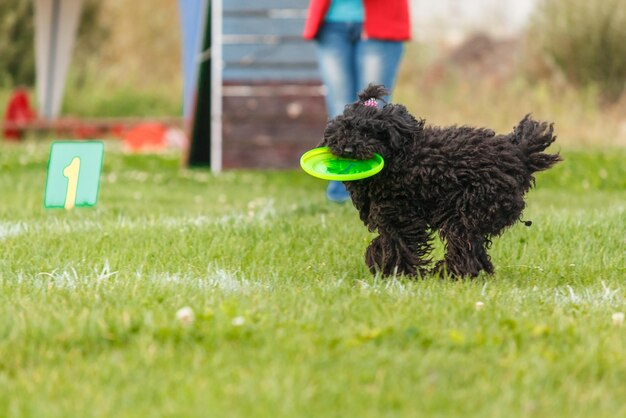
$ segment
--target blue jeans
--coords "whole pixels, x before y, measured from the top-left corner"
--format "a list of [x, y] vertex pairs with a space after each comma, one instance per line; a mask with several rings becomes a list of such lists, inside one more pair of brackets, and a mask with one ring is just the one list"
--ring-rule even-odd
[[326, 100], [327, 111], [330, 117], [334, 117], [342, 113], [345, 105], [357, 101], [357, 94], [370, 83], [381, 84], [391, 91], [394, 85], [397, 71], [404, 48], [403, 42], [368, 39], [361, 38], [363, 27], [362, 23], [336, 22], [324, 22], [321, 27], [316, 37], [317, 55], [322, 80], [327, 89]]
[[[343, 113], [344, 106], [357, 100], [358, 93], [371, 83], [384, 85], [390, 92], [393, 88], [397, 71], [404, 47], [403, 42], [368, 39], [362, 39], [362, 33], [363, 27], [362, 23], [339, 22], [324, 22], [318, 32], [316, 39], [318, 61], [323, 83], [327, 89], [325, 98], [328, 115], [333, 118]], [[337, 202], [343, 202], [349, 199], [349, 195], [343, 183], [330, 181], [326, 193], [329, 200]]]

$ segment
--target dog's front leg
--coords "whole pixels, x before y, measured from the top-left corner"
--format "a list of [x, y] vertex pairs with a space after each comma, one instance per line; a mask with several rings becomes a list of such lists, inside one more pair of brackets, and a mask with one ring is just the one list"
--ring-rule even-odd
[[366, 251], [365, 261], [373, 275], [379, 273], [385, 276], [405, 275], [415, 277], [428, 275], [427, 265], [431, 262], [428, 256], [431, 250], [431, 235], [425, 222], [406, 211], [398, 211], [397, 201], [395, 205], [372, 205], [368, 226], [371, 230], [378, 229], [379, 235], [370, 244]]
[[347, 189], [349, 193], [354, 206], [358, 210], [360, 218], [365, 225], [368, 226], [368, 221], [370, 214], [370, 199], [367, 187], [363, 187], [362, 182], [347, 182], [343, 184], [345, 184]]

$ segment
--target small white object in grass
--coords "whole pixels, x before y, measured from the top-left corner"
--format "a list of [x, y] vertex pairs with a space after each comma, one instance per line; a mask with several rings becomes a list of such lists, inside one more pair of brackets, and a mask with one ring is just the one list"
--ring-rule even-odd
[[231, 322], [233, 326], [239, 327], [240, 326], [244, 325], [245, 321], [245, 320], [242, 316], [238, 316], [234, 318], [233, 318]]
[[624, 321], [625, 314], [622, 312], [612, 313], [612, 321], [614, 325], [622, 325]]
[[183, 307], [176, 312], [176, 317], [179, 322], [183, 325], [186, 326], [191, 324], [194, 320], [194, 313], [191, 307]]
[[478, 311], [483, 309], [484, 307], [484, 303], [481, 301], [477, 301], [475, 304], [475, 309]]

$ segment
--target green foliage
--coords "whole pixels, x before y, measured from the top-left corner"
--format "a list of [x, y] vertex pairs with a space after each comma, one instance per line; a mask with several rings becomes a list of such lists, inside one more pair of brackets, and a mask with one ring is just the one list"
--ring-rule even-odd
[[71, 73], [81, 81], [86, 80], [89, 75], [88, 73], [91, 69], [89, 63], [93, 56], [97, 56], [99, 50], [107, 40], [110, 35], [112, 28], [106, 26], [103, 22], [100, 15], [102, 6], [102, 1], [98, 0], [82, 0], [82, 6], [79, 26], [78, 26], [72, 60], [73, 64]]
[[626, 80], [626, 3], [622, 0], [544, 0], [539, 3], [531, 23], [528, 35], [531, 43], [540, 49], [548, 62], [557, 67], [570, 81], [579, 86], [598, 85], [606, 100], [615, 101], [624, 90]]
[[[11, 87], [21, 85], [34, 86], [35, 82], [34, 25], [34, 1], [12, 0], [1, 0], [0, 5], [0, 58], [0, 87]], [[88, 57], [94, 54], [94, 50], [105, 41], [109, 31], [100, 22], [99, 18], [100, 2], [96, 0], [83, 0], [82, 5], [81, 20], [78, 30], [73, 59], [78, 63], [78, 68], [85, 68], [79, 64]], [[82, 75], [80, 69], [78, 73]]]
[[0, 6], [0, 86], [33, 85], [35, 80], [34, 45], [34, 30], [33, 1], [11, 0], [2, 0]]
[[[531, 113], [535, 119], [554, 122], [558, 147], [613, 147], [626, 145], [626, 131], [620, 128], [622, 117], [626, 111], [626, 101], [613, 107], [599, 106], [598, 90], [589, 88], [578, 88], [546, 73], [536, 75], [533, 80], [519, 76], [501, 84], [492, 84], [459, 77], [447, 77], [429, 87], [420, 84], [420, 75], [425, 74], [431, 58], [424, 58], [426, 54], [437, 55], [432, 46], [409, 43], [406, 56], [402, 64], [396, 91], [393, 100], [404, 104], [414, 114], [425, 119], [429, 124], [442, 125], [465, 124], [472, 126], [487, 126], [500, 133], [508, 133], [526, 113]], [[537, 56], [528, 52], [523, 56]], [[527, 69], [533, 65], [526, 61]]]
[[[20, 145], [0, 144], [0, 246], [0, 416], [23, 417], [173, 417], [218, 416], [241, 417], [410, 417], [617, 417], [626, 416], [623, 350], [626, 343], [625, 328], [612, 324], [612, 313], [626, 311], [624, 240], [626, 232], [624, 150], [564, 152], [565, 161], [553, 170], [537, 175], [537, 188], [530, 191], [525, 218], [534, 220], [533, 227], [515, 226], [494, 242], [492, 253], [497, 274], [472, 281], [372, 279], [362, 259], [370, 235], [352, 207], [325, 202], [324, 183], [297, 171], [277, 172], [231, 171], [215, 176], [204, 170], [180, 170], [178, 155], [123, 155], [115, 142], [107, 142], [100, 200], [96, 209], [44, 211], [42, 202], [49, 143], [28, 141]], [[193, 309], [196, 321], [186, 326], [176, 320], [176, 312], [186, 305]]]
[[180, 115], [182, 107], [182, 94], [172, 94], [172, 90], [167, 87], [138, 88], [133, 85], [111, 87], [93, 80], [84, 82], [78, 81], [79, 77], [70, 77], [64, 101], [62, 112], [66, 115], [85, 117], [130, 117], [135, 116], [152, 117]]

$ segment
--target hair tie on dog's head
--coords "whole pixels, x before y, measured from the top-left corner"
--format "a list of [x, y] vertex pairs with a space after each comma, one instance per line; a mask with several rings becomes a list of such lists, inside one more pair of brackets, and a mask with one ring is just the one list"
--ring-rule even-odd
[[378, 106], [377, 100], [374, 98], [370, 98], [363, 102], [361, 103], [365, 106], [373, 107], [377, 108]]

